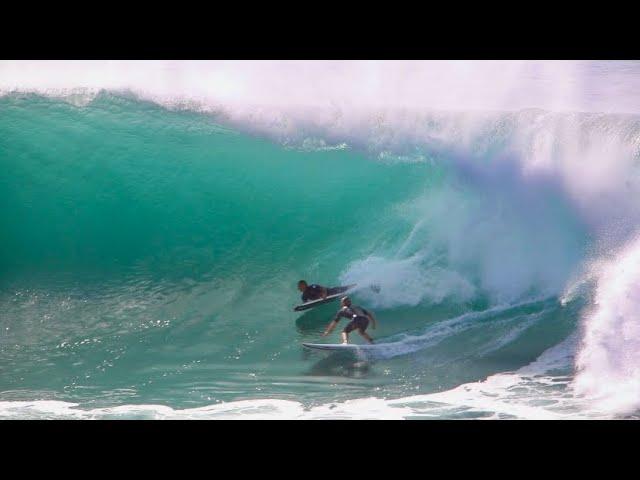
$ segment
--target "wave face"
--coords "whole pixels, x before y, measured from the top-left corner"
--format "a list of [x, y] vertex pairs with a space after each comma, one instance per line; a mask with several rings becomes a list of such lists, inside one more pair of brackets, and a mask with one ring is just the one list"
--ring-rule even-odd
[[[635, 416], [640, 400], [634, 323], [638, 225], [640, 118], [636, 114], [565, 113], [542, 110], [454, 112], [383, 107], [368, 111], [266, 107], [209, 108], [148, 100], [148, 94], [101, 91], [78, 100], [77, 94], [12, 92], [0, 97], [1, 238], [0, 259], [0, 418], [581, 418]], [[302, 352], [301, 341], [316, 341], [333, 312], [334, 304], [299, 314], [291, 310], [298, 301], [295, 284], [300, 277], [324, 284], [359, 283], [353, 299], [377, 312], [380, 326], [371, 333], [384, 345], [366, 360]]]

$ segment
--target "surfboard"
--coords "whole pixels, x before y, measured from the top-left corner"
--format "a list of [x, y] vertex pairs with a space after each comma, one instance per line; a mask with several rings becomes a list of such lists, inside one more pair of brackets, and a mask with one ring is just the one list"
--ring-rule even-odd
[[371, 349], [376, 347], [376, 344], [366, 344], [362, 345], [354, 344], [324, 344], [306, 343], [302, 343], [303, 346], [310, 349], [330, 351], [353, 351], [365, 349]]
[[332, 287], [335, 288], [340, 288], [340, 292], [335, 294], [329, 295], [324, 299], [318, 299], [303, 303], [294, 307], [294, 311], [301, 311], [306, 310], [330, 302], [340, 299], [346, 292], [356, 286], [356, 284], [340, 287]]

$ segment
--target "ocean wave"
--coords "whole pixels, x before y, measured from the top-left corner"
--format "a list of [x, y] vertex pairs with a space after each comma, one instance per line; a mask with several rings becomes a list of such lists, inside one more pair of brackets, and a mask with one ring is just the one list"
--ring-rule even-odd
[[[357, 399], [309, 410], [295, 402], [236, 405], [240, 414], [263, 416], [354, 415], [358, 410], [392, 417], [454, 415], [491, 410], [505, 417], [563, 417], [564, 404], [578, 405], [578, 411], [605, 415], [632, 414], [638, 407], [636, 333], [633, 328], [636, 238], [640, 224], [640, 175], [640, 116], [615, 108], [580, 113], [551, 105], [487, 105], [462, 111], [430, 103], [430, 94], [410, 109], [403, 98], [381, 103], [371, 102], [371, 92], [350, 103], [343, 97], [332, 103], [323, 91], [315, 105], [306, 105], [299, 91], [264, 104], [265, 90], [241, 102], [233, 84], [209, 86], [191, 79], [199, 65], [153, 64], [177, 83], [148, 83], [148, 76], [133, 72], [123, 76], [119, 63], [106, 83], [96, 77], [81, 87], [70, 87], [67, 73], [46, 84], [25, 84], [20, 76], [34, 66], [0, 63], [3, 165], [14, 181], [1, 183], [8, 207], [2, 221], [6, 237], [0, 262], [4, 267], [3, 356], [17, 365], [36, 351], [45, 365], [49, 331], [52, 345], [72, 344], [77, 351], [84, 339], [100, 345], [112, 331], [141, 343], [140, 327], [146, 325], [178, 342], [188, 346], [190, 327], [210, 342], [216, 330], [205, 323], [214, 322], [227, 335], [223, 358], [263, 357], [253, 339], [238, 339], [234, 324], [253, 332], [261, 327], [244, 319], [261, 319], [266, 306], [272, 323], [288, 311], [277, 294], [260, 297], [254, 291], [288, 287], [286, 279], [313, 276], [358, 283], [357, 299], [391, 317], [408, 308], [417, 318], [437, 308], [457, 308], [463, 314], [442, 319], [413, 336], [408, 322], [397, 324], [403, 335], [382, 357], [391, 359], [426, 350], [482, 324], [482, 315], [470, 310], [474, 303], [484, 304], [487, 310], [548, 297], [561, 299], [554, 314], [579, 299], [592, 302], [590, 290], [595, 288], [595, 304], [576, 315], [577, 353], [563, 356], [580, 369], [574, 386], [571, 373], [541, 380], [518, 371], [418, 398], [423, 407], [408, 407], [399, 401]], [[475, 346], [470, 355], [486, 356], [512, 345], [549, 313], [528, 312], [508, 317], [494, 335]], [[543, 392], [557, 384], [564, 384], [559, 408], [540, 408], [512, 395], [526, 380], [529, 391]], [[2, 403], [2, 409], [27, 415], [75, 415], [68, 403]], [[181, 416], [172, 408], [123, 406], [86, 415]], [[232, 403], [184, 414], [223, 416]], [[488, 407], [496, 389], [509, 392], [501, 406]], [[95, 360], [106, 371], [125, 351]], [[283, 343], [270, 346], [276, 359], [293, 339], [288, 335]], [[442, 402], [457, 406], [449, 410], [431, 409], [428, 404]], [[65, 312], [78, 317], [76, 324], [62, 325]], [[135, 317], [129, 329], [116, 327], [128, 317]], [[457, 352], [449, 358], [452, 363], [465, 357]], [[276, 339], [284, 330], [269, 326]]]

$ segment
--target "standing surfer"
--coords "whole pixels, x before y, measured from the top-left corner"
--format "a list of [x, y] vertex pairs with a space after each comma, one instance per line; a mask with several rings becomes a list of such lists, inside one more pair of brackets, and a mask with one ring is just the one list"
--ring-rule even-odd
[[350, 332], [355, 330], [372, 345], [374, 343], [373, 339], [365, 332], [371, 320], [373, 330], [376, 328], [376, 320], [373, 314], [362, 308], [357, 306], [353, 306], [349, 297], [346, 296], [341, 299], [341, 307], [326, 329], [322, 336], [327, 336], [337, 325], [341, 318], [346, 318], [351, 320], [345, 327], [341, 333], [344, 344], [348, 344], [348, 337]]

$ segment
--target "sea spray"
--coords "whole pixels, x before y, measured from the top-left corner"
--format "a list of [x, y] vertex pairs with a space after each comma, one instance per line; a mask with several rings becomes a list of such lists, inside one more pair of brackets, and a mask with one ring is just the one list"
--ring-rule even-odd
[[586, 316], [583, 326], [584, 336], [577, 360], [578, 373], [575, 381], [577, 393], [585, 396], [602, 410], [618, 414], [629, 414], [637, 410], [640, 405], [640, 324], [638, 320], [640, 313], [640, 238], [627, 245], [610, 263], [602, 266], [598, 277], [595, 304], [591, 313]]

